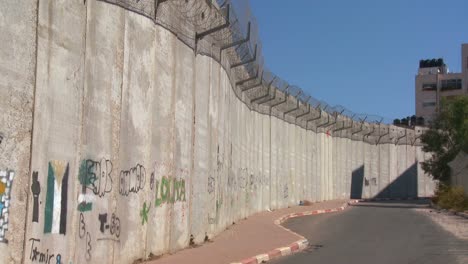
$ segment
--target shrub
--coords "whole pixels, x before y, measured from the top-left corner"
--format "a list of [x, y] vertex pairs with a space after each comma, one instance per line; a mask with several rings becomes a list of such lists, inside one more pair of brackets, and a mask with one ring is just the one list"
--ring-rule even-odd
[[439, 206], [444, 209], [452, 209], [456, 211], [463, 211], [468, 210], [468, 197], [465, 196], [463, 187], [459, 186], [455, 186], [453, 187], [442, 184], [440, 184], [436, 191], [435, 196], [433, 201]]

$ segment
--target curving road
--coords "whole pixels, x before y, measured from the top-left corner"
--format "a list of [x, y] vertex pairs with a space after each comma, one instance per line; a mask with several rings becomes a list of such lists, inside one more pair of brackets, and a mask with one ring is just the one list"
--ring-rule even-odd
[[[277, 264], [306, 264], [314, 263], [341, 264], [345, 263], [374, 264], [468, 264], [468, 241], [460, 240], [433, 222], [429, 217], [417, 212], [412, 208], [428, 207], [425, 201], [417, 201], [413, 202], [377, 202], [361, 203], [351, 207], [342, 212], [297, 218], [289, 220], [283, 226], [306, 237], [310, 243], [310, 247], [299, 253], [270, 262]], [[467, 219], [463, 224], [468, 224]]]

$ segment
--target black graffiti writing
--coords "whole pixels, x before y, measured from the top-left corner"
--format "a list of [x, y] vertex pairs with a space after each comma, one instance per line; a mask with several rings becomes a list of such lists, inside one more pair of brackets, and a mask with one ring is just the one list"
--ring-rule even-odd
[[228, 177], [228, 187], [233, 188], [235, 188], [237, 186], [237, 182], [235, 176], [233, 172], [229, 172]]
[[215, 178], [211, 176], [208, 179], [208, 193], [210, 194], [214, 192], [215, 190]]
[[108, 230], [109, 231], [111, 235], [115, 235], [118, 239], [120, 235], [120, 219], [113, 213], [109, 224], [108, 221], [108, 215], [109, 214], [105, 213], [103, 214], [99, 214], [98, 219], [100, 222], [100, 230], [102, 234], [106, 234]]
[[83, 241], [85, 241], [86, 248], [85, 257], [88, 262], [91, 258], [91, 253], [92, 249], [91, 240], [91, 236], [89, 232], [87, 232], [86, 227], [86, 225], [83, 213], [80, 213], [79, 228], [79, 235], [80, 239], [82, 239], [87, 238]]
[[86, 162], [86, 167], [85, 184], [87, 188], [92, 190], [94, 194], [100, 196], [98, 197], [103, 197], [106, 193], [110, 193], [112, 190], [112, 177], [111, 175], [113, 166], [111, 161], [103, 158], [100, 162], [88, 159]]
[[117, 238], [120, 237], [120, 219], [113, 214], [112, 213], [111, 223], [110, 232], [113, 236], [114, 235], [114, 233]]
[[90, 261], [92, 256], [91, 253], [92, 248], [91, 243], [91, 236], [89, 232], [87, 232], [86, 237], [86, 252], [85, 256], [86, 260]]
[[256, 179], [255, 175], [251, 174], [250, 173], [250, 178], [249, 182], [250, 190], [255, 192], [256, 190], [257, 192], [257, 186]]
[[260, 185], [264, 185], [268, 186], [269, 184], [269, 178], [265, 175], [260, 173], [260, 175], [257, 179], [258, 184]]
[[53, 263], [57, 264], [61, 264], [61, 254], [55, 254], [49, 253], [49, 249], [46, 249], [46, 251], [42, 251], [38, 250], [37, 244], [41, 243], [40, 242], [40, 239], [30, 238], [29, 241], [31, 241], [31, 245], [29, 258], [32, 262], [36, 262], [48, 264], [53, 264]]
[[289, 193], [288, 186], [286, 183], [283, 188], [283, 195], [284, 199], [288, 198], [289, 197]]
[[154, 188], [155, 180], [155, 176], [154, 171], [152, 174], [151, 172], [150, 181], [150, 189], [153, 190]]
[[86, 225], [84, 221], [84, 218], [83, 213], [80, 213], [79, 230], [79, 236], [80, 238], [84, 238], [84, 237], [86, 233]]
[[34, 171], [32, 177], [31, 192], [32, 190], [33, 196], [33, 209], [32, 222], [34, 222], [38, 223], [39, 221], [39, 195], [41, 191], [40, 182], [39, 184], [38, 177], [38, 172], [36, 171]]
[[110, 226], [105, 224], [107, 224], [107, 213], [105, 214], [99, 214], [98, 219], [100, 222], [100, 229], [101, 233], [105, 233], [104, 232], [107, 226], [107, 230], [109, 227]]
[[248, 180], [247, 176], [248, 172], [247, 168], [243, 168], [242, 170], [241, 168], [239, 172], [238, 185], [240, 189], [244, 189], [246, 188], [248, 184]]
[[119, 193], [124, 196], [128, 196], [131, 193], [137, 193], [144, 188], [146, 181], [146, 168], [142, 165], [138, 164], [129, 170], [124, 170], [120, 172], [120, 186]]

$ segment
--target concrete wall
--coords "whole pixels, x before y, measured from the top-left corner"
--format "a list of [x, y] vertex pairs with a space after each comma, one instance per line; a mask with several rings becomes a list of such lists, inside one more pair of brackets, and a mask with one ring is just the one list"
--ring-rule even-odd
[[23, 256], [23, 247], [26, 211], [29, 203], [28, 196], [31, 191], [29, 187], [30, 175], [30, 159], [33, 116], [36, 61], [36, 49], [37, 1], [29, 0], [21, 0], [17, 1], [3, 1], [0, 5], [0, 114], [0, 263], [7, 263], [7, 259], [19, 264]]
[[252, 111], [236, 96], [227, 73], [214, 59], [196, 54], [172, 33], [142, 16], [101, 1], [21, 1], [0, 3], [0, 39], [3, 43], [0, 52], [0, 69], [0, 113], [2, 140], [0, 144], [0, 177], [7, 191], [1, 192], [0, 263], [77, 263], [131, 263], [137, 259], [176, 251], [215, 236], [232, 224], [257, 212], [297, 205], [302, 200], [319, 201], [348, 198], [353, 194], [364, 198], [385, 197], [431, 196], [435, 185], [421, 170], [419, 164], [426, 156], [417, 145], [399, 139], [403, 132], [394, 127], [385, 144], [377, 144], [377, 135], [351, 134], [351, 130], [331, 133], [330, 128], [309, 130], [276, 117]]

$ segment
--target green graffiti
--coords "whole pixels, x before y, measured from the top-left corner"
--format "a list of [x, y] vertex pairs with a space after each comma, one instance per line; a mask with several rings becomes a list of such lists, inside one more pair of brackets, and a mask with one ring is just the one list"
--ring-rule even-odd
[[55, 179], [54, 172], [51, 164], [49, 161], [48, 167], [47, 188], [46, 200], [45, 204], [44, 225], [44, 233], [50, 233], [52, 229], [53, 212], [54, 204], [54, 190], [55, 182], [54, 184]]
[[221, 207], [223, 203], [222, 199], [218, 200], [216, 202], [216, 216], [217, 220], [219, 219], [220, 211]]
[[79, 169], [79, 173], [78, 175], [80, 184], [83, 185], [89, 185], [92, 183], [88, 181], [87, 172], [86, 160], [83, 160], [80, 165]]
[[78, 211], [83, 212], [92, 211], [92, 203], [79, 203], [78, 206]]
[[167, 202], [168, 197], [170, 194], [170, 185], [168, 179], [165, 177], [162, 178], [161, 187], [161, 200], [162, 198], [163, 202]]
[[185, 192], [185, 180], [183, 179], [179, 180], [181, 181], [176, 181], [175, 188], [175, 192], [177, 195], [177, 200], [180, 201], [186, 201]]
[[157, 207], [161, 205], [163, 201], [162, 198], [158, 197], [159, 193], [159, 188], [160, 184], [159, 181], [156, 181], [156, 191], [155, 202], [155, 206]]
[[186, 197], [185, 180], [181, 179], [179, 180], [172, 178], [162, 177], [161, 181], [157, 180], [156, 181], [155, 199], [154, 203], [156, 207], [166, 203], [184, 202], [186, 201]]
[[148, 214], [150, 210], [151, 206], [151, 202], [150, 204], [147, 208], [147, 206], [146, 202], [144, 202], [142, 210], [140, 211], [140, 215], [142, 219], [142, 225], [143, 225], [148, 222]]

